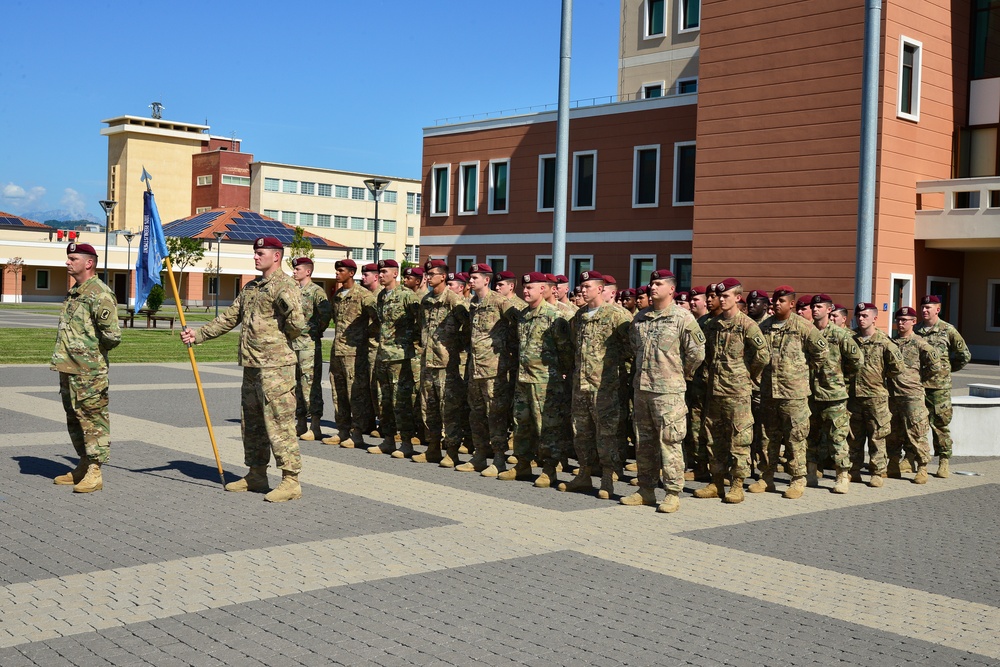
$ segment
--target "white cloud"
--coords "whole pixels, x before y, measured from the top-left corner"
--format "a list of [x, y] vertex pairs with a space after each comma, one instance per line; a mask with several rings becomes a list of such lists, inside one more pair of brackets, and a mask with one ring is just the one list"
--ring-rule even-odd
[[45, 187], [37, 186], [33, 187], [28, 190], [21, 186], [14, 183], [7, 183], [0, 191], [0, 206], [15, 213], [26, 211], [44, 198], [46, 191]]
[[3, 198], [19, 199], [26, 196], [26, 192], [22, 187], [12, 183], [7, 183], [3, 189]]
[[66, 210], [74, 215], [82, 217], [86, 211], [86, 205], [80, 194], [75, 190], [71, 188], [65, 188], [63, 196], [60, 201], [60, 205]]

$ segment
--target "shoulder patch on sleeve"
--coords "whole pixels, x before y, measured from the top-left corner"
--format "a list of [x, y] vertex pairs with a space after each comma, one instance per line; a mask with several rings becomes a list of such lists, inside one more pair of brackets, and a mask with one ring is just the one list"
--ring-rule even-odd
[[756, 333], [751, 339], [754, 344], [758, 349], [766, 347], [765, 340], [762, 334]]

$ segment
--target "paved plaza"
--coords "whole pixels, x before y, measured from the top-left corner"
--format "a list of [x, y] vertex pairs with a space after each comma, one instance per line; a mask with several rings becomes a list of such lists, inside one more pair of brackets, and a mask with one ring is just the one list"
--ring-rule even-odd
[[[53, 372], [42, 366], [0, 366], [0, 413], [4, 488], [0, 492], [0, 666], [194, 665], [718, 665], [1000, 665], [1000, 521], [997, 459], [955, 459], [953, 477], [919, 486], [892, 479], [881, 490], [854, 483], [848, 496], [831, 494], [832, 476], [794, 502], [773, 494], [751, 495], [738, 507], [690, 497], [691, 483], [676, 515], [658, 515], [652, 507], [628, 508], [588, 495], [563, 493], [316, 443], [303, 443], [303, 499], [270, 505], [259, 494], [222, 492], [190, 370], [183, 364], [118, 364], [111, 370], [112, 459], [104, 468], [105, 491], [82, 496], [50, 481], [75, 463]], [[239, 422], [240, 369], [233, 364], [202, 364], [203, 381], [228, 482], [244, 473]], [[619, 497], [634, 489], [619, 482]]]

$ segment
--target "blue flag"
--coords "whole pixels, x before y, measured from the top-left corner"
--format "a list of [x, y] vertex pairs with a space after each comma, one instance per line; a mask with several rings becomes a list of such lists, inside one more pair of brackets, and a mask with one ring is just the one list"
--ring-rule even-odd
[[144, 204], [143, 227], [136, 267], [136, 294], [135, 298], [136, 310], [143, 306], [153, 285], [162, 284], [160, 275], [164, 258], [168, 255], [168, 251], [161, 223], [153, 193], [147, 190], [144, 194]]

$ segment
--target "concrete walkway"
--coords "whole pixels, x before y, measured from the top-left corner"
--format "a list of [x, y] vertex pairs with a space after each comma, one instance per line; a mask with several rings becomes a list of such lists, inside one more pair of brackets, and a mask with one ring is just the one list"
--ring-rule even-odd
[[[275, 506], [258, 495], [222, 492], [190, 372], [183, 364], [123, 364], [112, 367], [112, 460], [105, 468], [105, 491], [83, 496], [50, 482], [74, 463], [53, 373], [42, 367], [0, 367], [3, 480], [0, 502], [0, 665], [79, 665], [667, 665], [865, 664], [1000, 665], [999, 514], [996, 510], [998, 459], [956, 459], [952, 469], [969, 473], [919, 486], [891, 479], [882, 490], [854, 484], [848, 496], [832, 495], [829, 476], [797, 502], [762, 493], [732, 507], [683, 492], [679, 514], [659, 516], [651, 507], [627, 508], [589, 495], [564, 493], [315, 443], [302, 443], [304, 498]], [[240, 369], [228, 364], [200, 364], [227, 481], [243, 473], [239, 420]]]

